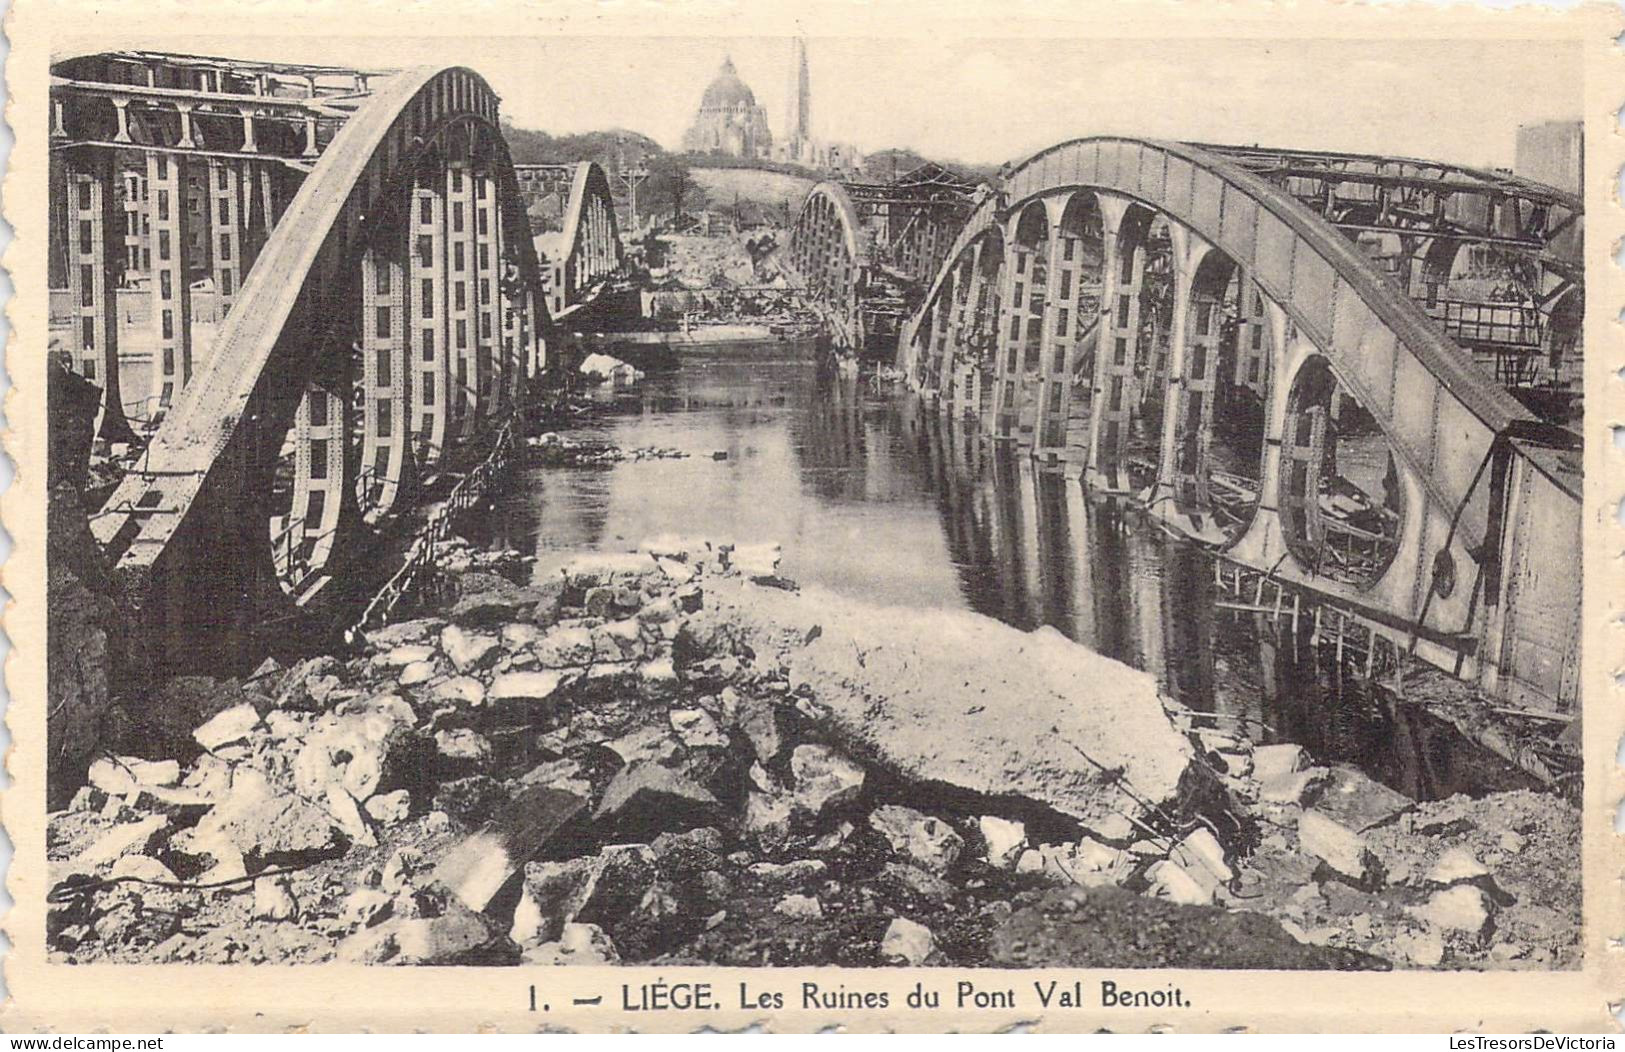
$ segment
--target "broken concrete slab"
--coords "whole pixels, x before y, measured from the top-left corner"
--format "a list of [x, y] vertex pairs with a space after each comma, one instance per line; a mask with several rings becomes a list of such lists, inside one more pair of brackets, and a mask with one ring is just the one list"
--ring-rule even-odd
[[729, 739], [721, 730], [712, 716], [701, 708], [681, 708], [671, 710], [668, 717], [671, 727], [684, 745], [690, 748], [721, 748], [727, 746]]
[[1426, 874], [1426, 880], [1430, 883], [1446, 886], [1489, 876], [1491, 871], [1477, 859], [1470, 850], [1460, 847], [1453, 847], [1443, 852]]
[[563, 861], [533, 862], [526, 865], [523, 888], [510, 931], [510, 937], [521, 946], [534, 945], [558, 939], [563, 928], [574, 921], [591, 897], [603, 868], [603, 860], [597, 856], [584, 856]]
[[820, 901], [815, 897], [797, 894], [784, 896], [774, 907], [774, 912], [793, 920], [820, 920], [824, 914]]
[[517, 585], [497, 575], [485, 573], [466, 573], [461, 576], [458, 583], [461, 594], [446, 614], [450, 620], [462, 625], [474, 627], [493, 627], [502, 623], [520, 620], [530, 616], [539, 604], [554, 594], [543, 589]]
[[91, 763], [87, 775], [89, 784], [113, 796], [124, 796], [145, 788], [173, 786], [180, 778], [180, 765], [176, 760], [156, 761], [130, 757], [102, 757]]
[[491, 703], [531, 703], [544, 701], [552, 697], [565, 680], [564, 674], [557, 671], [548, 670], [544, 671], [519, 671], [503, 673], [494, 678], [486, 696]]
[[1298, 806], [1312, 800], [1330, 773], [1323, 767], [1314, 767], [1281, 773], [1259, 783], [1259, 799], [1261, 803], [1285, 806]]
[[455, 624], [450, 624], [443, 629], [440, 638], [440, 648], [458, 672], [466, 674], [484, 669], [493, 664], [502, 653], [497, 637], [469, 631]]
[[[758, 665], [781, 668], [792, 686], [808, 689], [828, 716], [827, 728], [848, 753], [902, 775], [992, 795], [1017, 794], [1032, 798], [1091, 827], [1123, 825], [1125, 815], [1141, 811], [1124, 784], [1141, 798], [1159, 801], [1172, 797], [1192, 750], [1166, 716], [1153, 677], [1090, 651], [1050, 629], [1027, 633], [974, 613], [873, 606], [813, 587], [794, 594], [725, 577], [711, 582], [711, 603], [684, 626], [699, 653], [737, 637], [755, 652]], [[1122, 773], [1122, 782], [1105, 779], [1089, 760]]]
[[1304, 852], [1322, 860], [1333, 870], [1359, 885], [1368, 886], [1381, 881], [1380, 867], [1363, 837], [1327, 816], [1312, 809], [1299, 815], [1298, 828], [1300, 846]]
[[570, 924], [565, 926], [558, 940], [526, 949], [522, 956], [523, 963], [546, 966], [600, 966], [621, 964], [621, 959], [612, 940], [595, 924]]
[[170, 817], [160, 814], [148, 816], [132, 822], [119, 823], [100, 836], [70, 863], [73, 872], [90, 872], [125, 855], [144, 855], [152, 852], [170, 825]]
[[1302, 770], [1309, 765], [1308, 757], [1302, 746], [1293, 742], [1256, 746], [1252, 752], [1252, 776], [1262, 784]]
[[1169, 856], [1187, 870], [1201, 868], [1209, 875], [1203, 882], [1229, 883], [1234, 877], [1234, 871], [1226, 862], [1224, 849], [1210, 829], [1201, 828], [1188, 835], [1176, 845]]
[[260, 715], [253, 704], [245, 702], [218, 713], [193, 731], [193, 739], [206, 750], [213, 752], [224, 746], [247, 739], [260, 723]]
[[1345, 765], [1337, 765], [1330, 768], [1314, 799], [1314, 807], [1353, 830], [1360, 831], [1382, 824], [1415, 806], [1415, 800], [1374, 780], [1356, 768]]
[[1435, 892], [1424, 905], [1409, 907], [1408, 911], [1431, 927], [1443, 931], [1461, 931], [1477, 939], [1491, 927], [1491, 903], [1479, 887], [1463, 884]]
[[239, 769], [225, 798], [208, 812], [193, 830], [193, 836], [206, 842], [216, 836], [232, 847], [255, 869], [283, 863], [295, 864], [334, 856], [343, 852], [344, 845], [327, 810], [295, 794], [280, 791], [272, 787], [261, 772]]
[[374, 663], [384, 668], [401, 669], [417, 663], [432, 662], [437, 655], [436, 646], [429, 644], [415, 643], [396, 646], [374, 658]]
[[832, 748], [823, 744], [811, 743], [797, 746], [791, 754], [790, 766], [794, 785], [794, 801], [797, 806], [815, 815], [820, 815], [830, 808], [850, 804], [860, 796], [867, 776], [863, 768]]
[[591, 630], [581, 625], [560, 625], [553, 628], [533, 646], [532, 650], [541, 666], [546, 669], [580, 668], [600, 660], [618, 659], [618, 655], [599, 654]]
[[659, 572], [653, 556], [646, 552], [593, 552], [574, 557], [561, 568], [561, 573], [571, 586], [582, 591], [593, 587], [627, 583]]
[[436, 700], [449, 702], [460, 706], [477, 707], [484, 703], [486, 695], [486, 688], [480, 680], [472, 676], [458, 675], [444, 680], [434, 685], [431, 696]]
[[477, 953], [490, 943], [494, 934], [488, 921], [475, 912], [450, 901], [444, 914], [432, 917], [394, 917], [372, 927], [363, 928], [340, 943], [336, 957], [342, 962], [363, 964], [449, 965], [477, 959]]
[[753, 544], [735, 546], [732, 550], [725, 553], [729, 566], [748, 577], [767, 577], [774, 576], [782, 559], [782, 546], [776, 543], [766, 542]]
[[997, 868], [1008, 869], [1014, 865], [1026, 844], [1026, 831], [1023, 823], [992, 816], [983, 816], [978, 819], [978, 827], [986, 846], [985, 860]]
[[1146, 873], [1152, 896], [1183, 905], [1206, 905], [1212, 902], [1214, 883], [1210, 874], [1199, 867], [1200, 878], [1189, 869], [1176, 862], [1165, 859], [1154, 864]]
[[286, 876], [260, 877], [253, 884], [252, 916], [256, 919], [275, 921], [284, 921], [296, 919], [298, 915], [298, 905], [292, 893], [289, 880]]
[[395, 825], [409, 818], [411, 806], [410, 792], [404, 788], [393, 792], [374, 795], [366, 801], [365, 810], [370, 817], [381, 825], [387, 827]]
[[158, 859], [147, 855], [137, 854], [124, 854], [117, 859], [111, 869], [110, 876], [115, 879], [128, 878], [146, 882], [176, 882], [178, 879], [171, 869]]
[[471, 910], [482, 910], [516, 871], [537, 854], [549, 837], [586, 807], [586, 800], [575, 794], [549, 787], [534, 787], [521, 790], [486, 826], [450, 849], [434, 869], [434, 881], [447, 889]]
[[607, 787], [594, 815], [595, 821], [624, 825], [629, 819], [641, 816], [649, 824], [668, 830], [703, 825], [714, 819], [718, 801], [711, 792], [679, 772], [649, 761], [641, 761], [618, 772]]
[[885, 805], [870, 813], [869, 825], [885, 837], [894, 850], [931, 872], [939, 874], [946, 873], [958, 859], [964, 847], [963, 838], [950, 826], [942, 820], [901, 805]]
[[793, 805], [791, 798], [781, 793], [751, 791], [747, 797], [741, 825], [741, 832], [764, 849], [770, 851], [780, 849], [786, 842], [790, 834]]
[[880, 951], [882, 957], [899, 961], [910, 966], [918, 966], [928, 958], [934, 949], [934, 938], [930, 929], [923, 925], [905, 918], [896, 918], [888, 926], [881, 940]]
[[738, 696], [731, 688], [724, 691], [722, 697], [734, 695], [733, 721], [748, 740], [757, 760], [763, 763], [771, 763], [783, 749], [783, 737], [777, 705], [765, 699]]

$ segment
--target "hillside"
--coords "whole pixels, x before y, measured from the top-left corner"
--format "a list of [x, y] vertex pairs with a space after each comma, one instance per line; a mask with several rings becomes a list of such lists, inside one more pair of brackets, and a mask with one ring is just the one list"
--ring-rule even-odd
[[745, 222], [758, 221], [778, 226], [788, 226], [789, 217], [796, 215], [808, 191], [816, 184], [813, 178], [781, 172], [739, 167], [718, 168], [695, 166], [690, 168], [690, 175], [712, 209], [719, 212], [730, 212], [737, 202]]
[[595, 161], [612, 172], [623, 163], [631, 164], [661, 155], [665, 152], [656, 141], [640, 133], [623, 129], [613, 129], [558, 136], [541, 131], [519, 127], [503, 120], [502, 132], [509, 146], [513, 162], [517, 164], [549, 164]]

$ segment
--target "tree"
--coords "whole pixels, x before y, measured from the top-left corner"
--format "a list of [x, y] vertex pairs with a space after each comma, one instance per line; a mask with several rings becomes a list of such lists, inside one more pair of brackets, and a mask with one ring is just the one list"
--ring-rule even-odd
[[650, 159], [647, 165], [649, 176], [643, 190], [649, 200], [660, 206], [669, 206], [671, 217], [676, 218], [690, 205], [704, 206], [703, 192], [696, 186], [686, 163], [670, 155], [663, 154]]

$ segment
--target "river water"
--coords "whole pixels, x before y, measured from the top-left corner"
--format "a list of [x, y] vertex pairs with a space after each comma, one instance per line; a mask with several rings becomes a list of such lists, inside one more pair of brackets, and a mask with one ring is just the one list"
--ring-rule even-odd
[[1219, 727], [1245, 722], [1256, 739], [1298, 741], [1323, 762], [1346, 762], [1418, 800], [1526, 786], [1525, 777], [1439, 722], [1338, 670], [1290, 630], [1258, 615], [1216, 609], [1212, 562], [1205, 554], [1107, 502], [1087, 502], [1078, 483], [995, 457], [967, 433], [947, 427], [910, 397], [880, 395], [855, 378], [821, 374], [807, 345], [768, 343], [713, 348], [687, 356], [677, 371], [649, 376], [612, 411], [586, 418], [572, 434], [621, 446], [674, 448], [690, 455], [593, 467], [536, 467], [517, 472], [490, 520], [491, 542], [535, 552], [540, 576], [580, 549], [625, 550], [662, 533], [784, 545], [780, 575], [878, 603], [974, 610], [1026, 630], [1049, 624], [1078, 642], [1155, 675], [1164, 692], [1191, 709], [1220, 714]]

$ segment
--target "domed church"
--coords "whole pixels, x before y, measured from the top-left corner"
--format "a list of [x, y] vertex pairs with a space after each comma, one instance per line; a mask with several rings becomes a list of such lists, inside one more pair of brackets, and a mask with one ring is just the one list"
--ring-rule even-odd
[[744, 158], [767, 158], [772, 156], [772, 138], [765, 111], [757, 102], [752, 91], [739, 77], [730, 57], [726, 57], [719, 71], [704, 92], [698, 112], [683, 139], [683, 151], [693, 153], [717, 153]]

